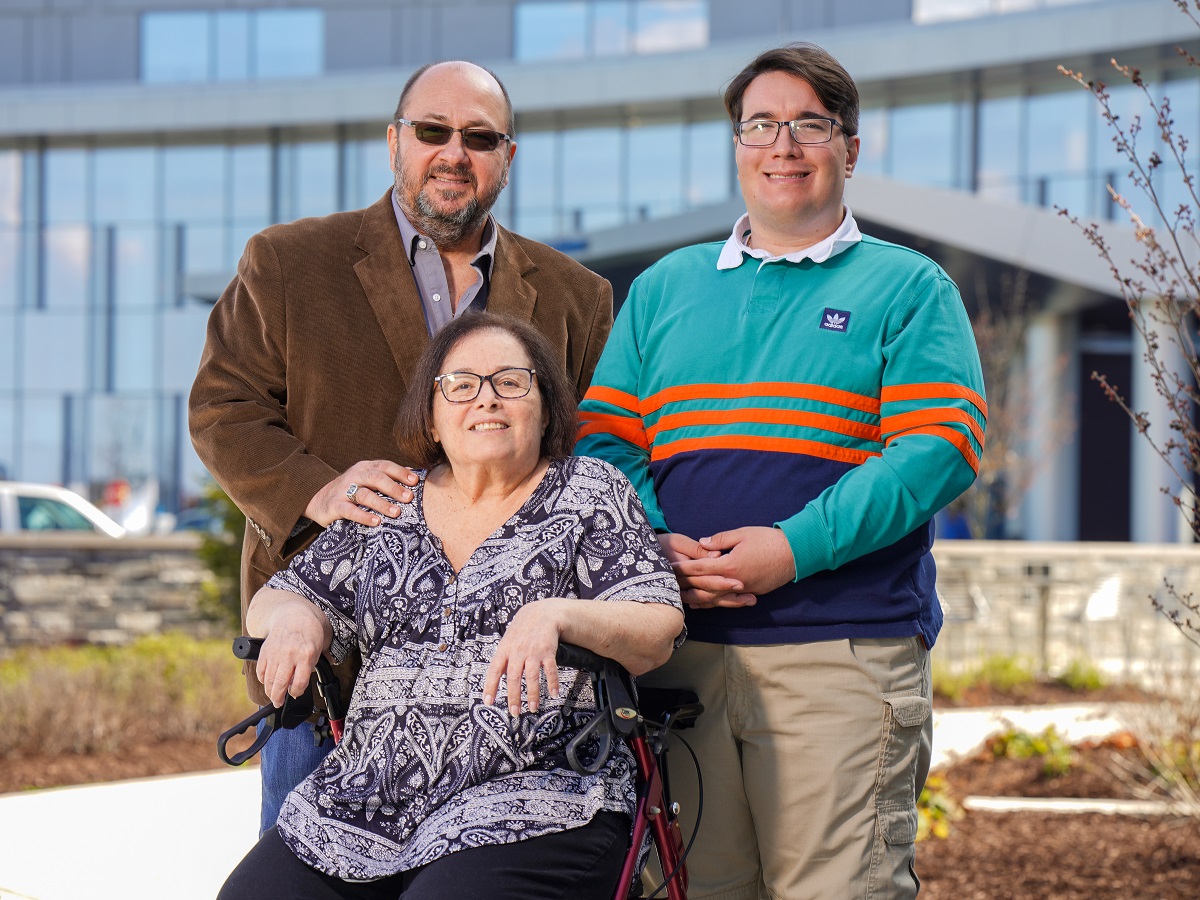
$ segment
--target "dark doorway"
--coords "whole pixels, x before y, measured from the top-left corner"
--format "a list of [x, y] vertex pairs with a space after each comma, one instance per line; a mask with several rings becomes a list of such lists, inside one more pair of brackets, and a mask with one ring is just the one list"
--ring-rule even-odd
[[1099, 372], [1124, 392], [1131, 387], [1131, 356], [1127, 353], [1083, 352], [1081, 356], [1079, 395], [1080, 399], [1079, 445], [1080, 449], [1079, 538], [1085, 541], [1128, 541], [1130, 537], [1130, 500], [1131, 422], [1120, 407], [1106, 397], [1099, 384], [1091, 378], [1092, 372]]

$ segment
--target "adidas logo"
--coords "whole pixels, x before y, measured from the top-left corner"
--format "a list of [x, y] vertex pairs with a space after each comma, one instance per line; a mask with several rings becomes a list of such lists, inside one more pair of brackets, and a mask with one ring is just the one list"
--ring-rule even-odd
[[843, 333], [847, 331], [849, 326], [850, 312], [828, 308], [823, 309], [823, 316], [819, 329], [834, 331]]

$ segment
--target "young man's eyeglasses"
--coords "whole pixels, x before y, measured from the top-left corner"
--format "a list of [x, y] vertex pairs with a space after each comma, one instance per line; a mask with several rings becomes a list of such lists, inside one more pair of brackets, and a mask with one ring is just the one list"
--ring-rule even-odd
[[433, 145], [446, 145], [457, 131], [462, 134], [464, 146], [468, 149], [479, 152], [489, 152], [495, 150], [502, 141], [511, 142], [512, 138], [506, 134], [486, 129], [476, 128], [456, 128], [443, 124], [434, 122], [397, 119], [395, 123], [413, 128], [415, 136], [423, 143]]
[[737, 122], [735, 132], [740, 143], [745, 146], [757, 147], [770, 146], [774, 144], [783, 126], [787, 126], [794, 141], [799, 144], [811, 144], [824, 143], [831, 140], [834, 126], [846, 131], [841, 123], [831, 118], [814, 116], [785, 122], [757, 119]]
[[470, 372], [455, 372], [439, 375], [433, 379], [447, 401], [454, 403], [470, 402], [477, 398], [485, 381], [490, 383], [496, 396], [505, 399], [519, 399], [528, 395], [531, 389], [536, 370], [515, 367], [498, 370], [490, 375], [481, 375]]

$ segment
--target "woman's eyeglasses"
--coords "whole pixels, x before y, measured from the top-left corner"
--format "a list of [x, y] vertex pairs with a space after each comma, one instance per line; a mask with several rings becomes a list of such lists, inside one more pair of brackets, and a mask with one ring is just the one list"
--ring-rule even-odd
[[447, 144], [454, 133], [461, 133], [465, 147], [470, 150], [480, 152], [489, 152], [495, 150], [502, 141], [511, 142], [512, 138], [506, 134], [486, 129], [474, 128], [454, 128], [444, 124], [434, 122], [397, 119], [395, 123], [413, 128], [415, 136], [423, 143], [438, 146]]
[[496, 396], [505, 399], [521, 399], [530, 393], [536, 371], [524, 368], [505, 368], [488, 375], [480, 375], [470, 372], [455, 372], [439, 375], [433, 379], [447, 401], [454, 403], [470, 402], [477, 398], [485, 381], [490, 383]]

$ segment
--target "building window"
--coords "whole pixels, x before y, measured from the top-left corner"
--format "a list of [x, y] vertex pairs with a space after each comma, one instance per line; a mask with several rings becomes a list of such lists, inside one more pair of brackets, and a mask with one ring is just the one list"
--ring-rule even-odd
[[526, 2], [515, 5], [515, 57], [523, 61], [559, 60], [632, 54], [666, 53], [708, 46], [708, 0], [552, 0], [548, 2]]
[[912, 7], [912, 18], [916, 24], [928, 24], [945, 21], [968, 19], [1085, 3], [1096, 2], [1096, 0], [914, 0]]
[[148, 83], [214, 82], [316, 76], [324, 70], [324, 13], [314, 9], [287, 9], [283, 10], [157, 12], [144, 13], [141, 22], [141, 79]]

